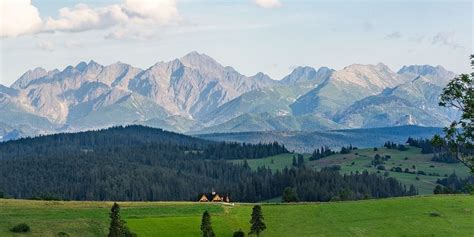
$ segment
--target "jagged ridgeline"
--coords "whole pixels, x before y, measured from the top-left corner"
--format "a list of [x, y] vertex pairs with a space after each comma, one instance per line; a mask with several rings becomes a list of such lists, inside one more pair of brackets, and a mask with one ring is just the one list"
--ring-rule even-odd
[[327, 68], [298, 67], [285, 77], [273, 79], [263, 73], [250, 76], [245, 76], [232, 67], [222, 65], [210, 56], [193, 52], [169, 62], [159, 62], [144, 70], [119, 62], [107, 66], [92, 61], [49, 71], [40, 67], [27, 71], [10, 86], [0, 85], [0, 142], [32, 135], [83, 131], [121, 125], [137, 124], [190, 134], [268, 131], [298, 131], [309, 132], [331, 130], [412, 125], [435, 127], [444, 127], [459, 116], [455, 111], [440, 107], [438, 103], [442, 89], [456, 74], [440, 66], [418, 65], [406, 66], [395, 72], [384, 64], [370, 65], [353, 64], [338, 70]]
[[[366, 173], [342, 177], [336, 172], [327, 171], [319, 172], [307, 168], [287, 169], [276, 172], [263, 168], [253, 171], [246, 165], [238, 165], [225, 161], [233, 159], [254, 159], [289, 152], [284, 146], [277, 143], [259, 144], [245, 144], [214, 142], [157, 129], [140, 126], [127, 126], [101, 130], [67, 134], [60, 134], [21, 139], [0, 144], [0, 191], [7, 197], [28, 198], [87, 200], [197, 200], [198, 194], [214, 189], [229, 196], [235, 201], [259, 201], [281, 196], [285, 187], [294, 187], [303, 201], [321, 201], [387, 197], [415, 194], [407, 191], [394, 178], [383, 178]], [[298, 183], [294, 180], [306, 180]]]

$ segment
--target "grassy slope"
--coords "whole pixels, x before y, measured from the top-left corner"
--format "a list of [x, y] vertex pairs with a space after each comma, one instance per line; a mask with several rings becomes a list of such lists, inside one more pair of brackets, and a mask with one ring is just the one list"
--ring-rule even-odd
[[[268, 228], [261, 236], [473, 236], [474, 210], [474, 196], [419, 196], [400, 198], [346, 202], [281, 205], [269, 204], [262, 205], [265, 219]], [[6, 200], [0, 200], [0, 236], [51, 236], [62, 231], [74, 236], [105, 236], [108, 225], [108, 212], [112, 202], [61, 202]], [[232, 232], [240, 228], [247, 232], [249, 228], [248, 220], [250, 216], [252, 205], [222, 206], [218, 204], [137, 202], [133, 203], [122, 203], [122, 216], [127, 221], [130, 228], [140, 236], [199, 236], [200, 216], [205, 209], [211, 212], [213, 226], [217, 236], [231, 236]], [[33, 232], [26, 235], [13, 235], [7, 231], [11, 226], [21, 222], [29, 223]], [[440, 213], [440, 217], [429, 216], [431, 212]]]
[[[419, 190], [419, 194], [431, 194], [436, 184], [436, 180], [442, 178], [442, 176], [451, 174], [454, 170], [458, 176], [464, 177], [468, 174], [469, 170], [460, 164], [449, 164], [431, 161], [432, 154], [421, 154], [421, 149], [410, 146], [408, 151], [402, 151], [391, 149], [379, 148], [377, 152], [372, 149], [360, 149], [349, 154], [337, 154], [315, 161], [310, 161], [305, 165], [319, 169], [328, 166], [337, 165], [341, 165], [341, 171], [345, 173], [367, 170], [370, 172], [377, 172], [377, 169], [370, 165], [376, 153], [384, 156], [389, 154], [392, 158], [385, 163], [386, 170], [389, 172], [389, 176], [396, 178], [406, 185], [414, 184]], [[264, 166], [274, 169], [284, 169], [286, 166], [291, 167], [293, 154], [282, 154], [276, 156], [258, 159], [247, 160], [248, 164], [253, 168]], [[428, 174], [431, 173], [436, 173], [441, 176], [418, 175], [406, 173], [400, 173], [388, 171], [391, 167], [399, 166], [404, 170], [407, 168], [414, 172], [413, 165], [415, 165], [417, 171], [421, 170]], [[309, 155], [305, 155], [305, 160], [309, 161]], [[233, 162], [240, 163], [241, 159]], [[383, 175], [384, 171], [379, 173]], [[408, 156], [408, 160], [404, 159]], [[415, 179], [419, 176], [419, 180]]]

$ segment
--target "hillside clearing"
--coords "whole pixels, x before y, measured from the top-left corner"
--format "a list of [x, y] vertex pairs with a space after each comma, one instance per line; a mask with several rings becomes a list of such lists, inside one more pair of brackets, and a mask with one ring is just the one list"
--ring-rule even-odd
[[[304, 154], [305, 161], [305, 165], [319, 170], [324, 167], [340, 166], [340, 172], [348, 174], [352, 172], [361, 172], [365, 170], [382, 175], [387, 172], [390, 177], [394, 177], [408, 187], [411, 183], [417, 188], [420, 194], [432, 194], [435, 187], [437, 179], [441, 179], [454, 172], [460, 177], [465, 177], [469, 174], [469, 170], [461, 164], [450, 164], [431, 161], [433, 154], [421, 154], [421, 149], [409, 146], [407, 151], [400, 151], [396, 149], [379, 148], [375, 152], [373, 148], [355, 150], [348, 154], [336, 154], [314, 161], [309, 161], [310, 154]], [[248, 165], [253, 169], [263, 166], [267, 167], [273, 170], [288, 168], [292, 167], [292, 162], [294, 154], [289, 153], [258, 159], [247, 159]], [[386, 170], [379, 170], [371, 165], [372, 160], [377, 153], [383, 157], [387, 155], [391, 157], [384, 165]], [[407, 167], [411, 172], [423, 171], [427, 175], [422, 175], [410, 173], [389, 171], [393, 167], [401, 167], [404, 171]], [[233, 160], [234, 163], [243, 163], [243, 160]]]

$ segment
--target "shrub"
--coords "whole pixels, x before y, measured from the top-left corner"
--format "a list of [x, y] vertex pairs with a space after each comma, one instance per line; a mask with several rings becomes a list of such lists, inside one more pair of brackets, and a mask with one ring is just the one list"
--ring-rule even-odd
[[440, 213], [436, 212], [431, 212], [428, 214], [432, 217], [439, 217], [442, 215]]
[[59, 232], [55, 235], [58, 237], [68, 237], [71, 236], [67, 233], [63, 232]]
[[239, 231], [235, 231], [233, 234], [233, 237], [244, 237], [245, 235], [245, 233], [241, 230], [237, 230]]
[[10, 229], [11, 232], [20, 233], [25, 233], [30, 232], [30, 228], [27, 224], [23, 223], [22, 223], [20, 224], [19, 224], [15, 226]]

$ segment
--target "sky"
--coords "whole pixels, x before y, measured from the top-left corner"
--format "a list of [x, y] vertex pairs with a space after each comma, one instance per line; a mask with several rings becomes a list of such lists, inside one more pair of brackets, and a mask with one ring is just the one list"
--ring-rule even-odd
[[225, 66], [231, 66], [248, 77], [262, 71], [275, 79], [281, 79], [298, 66], [327, 67], [340, 69], [351, 64], [376, 64], [380, 62], [386, 64], [395, 71], [404, 65], [419, 64], [441, 65], [457, 73], [470, 72], [469, 56], [473, 51], [473, 17], [474, 7], [472, 1], [382, 0], [349, 1], [289, 0], [80, 0], [0, 0], [0, 84], [9, 86], [27, 70], [42, 67], [48, 70], [63, 69], [67, 66], [90, 60], [106, 65], [120, 61], [145, 69], [160, 61], [167, 61], [181, 57], [194, 50], [209, 55]]

